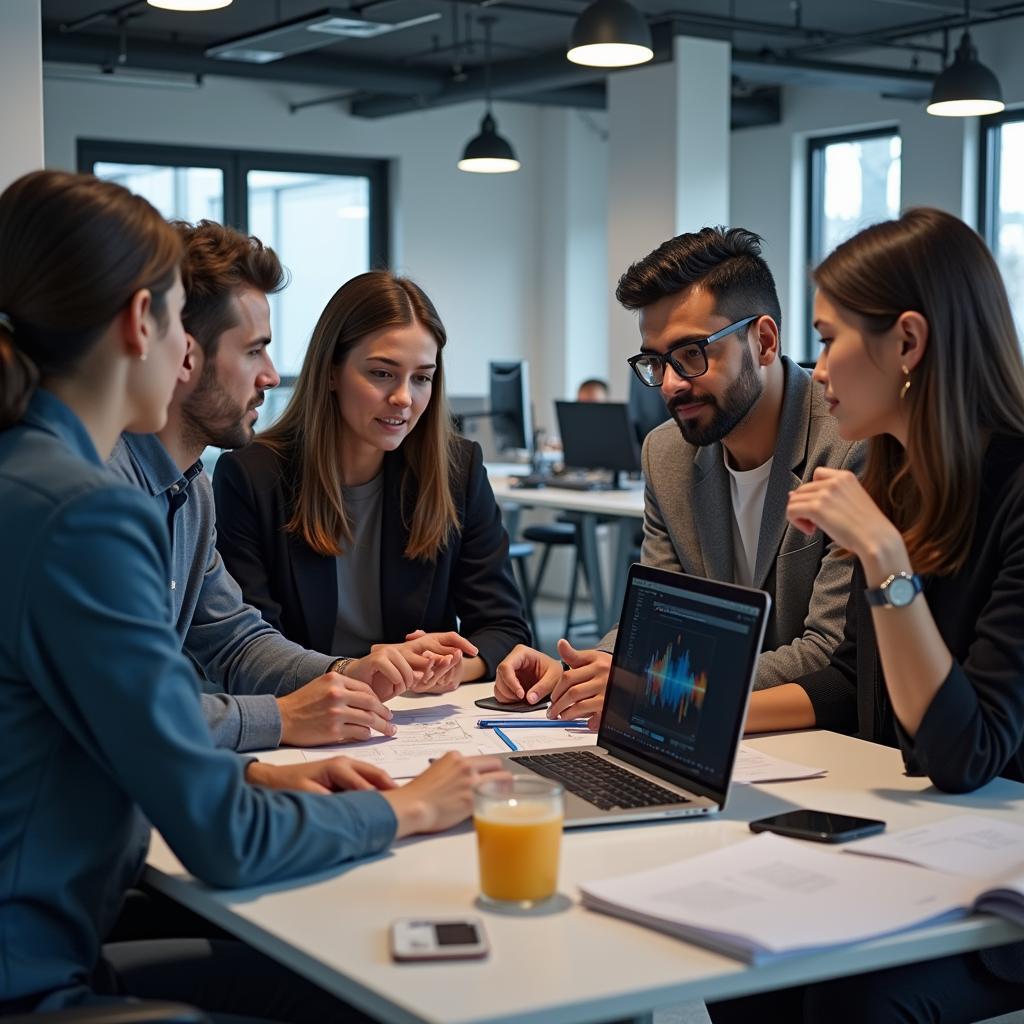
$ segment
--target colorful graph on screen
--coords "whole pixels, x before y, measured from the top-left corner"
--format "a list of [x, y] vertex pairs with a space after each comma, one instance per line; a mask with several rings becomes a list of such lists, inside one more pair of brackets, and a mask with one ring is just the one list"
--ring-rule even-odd
[[644, 700], [651, 710], [666, 716], [681, 724], [699, 715], [708, 691], [708, 677], [704, 671], [696, 671], [691, 663], [691, 653], [682, 636], [678, 636], [675, 640], [653, 655], [645, 668], [644, 681]]

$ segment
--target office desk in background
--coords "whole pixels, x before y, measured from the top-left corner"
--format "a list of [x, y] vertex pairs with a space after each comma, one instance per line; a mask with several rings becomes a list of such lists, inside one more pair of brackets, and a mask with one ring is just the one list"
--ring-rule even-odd
[[[513, 479], [493, 475], [490, 480], [497, 502], [503, 506], [513, 506], [504, 518], [510, 537], [514, 539], [518, 533], [518, 509], [522, 507], [546, 508], [561, 512], [573, 512], [580, 516], [581, 555], [590, 585], [595, 618], [600, 635], [604, 635], [617, 621], [624, 594], [630, 551], [633, 546], [633, 532], [644, 513], [644, 494], [642, 482], [629, 489], [605, 491], [576, 491], [550, 486], [533, 489], [513, 487]], [[610, 594], [606, 594], [598, 553], [597, 528], [599, 517], [614, 517], [617, 521], [617, 538], [613, 553], [613, 576]]]
[[[925, 779], [904, 777], [899, 752], [831, 733], [814, 731], [754, 739], [751, 745], [775, 756], [829, 769], [824, 779], [733, 788], [726, 813], [716, 818], [575, 830], [565, 833], [560, 881], [566, 908], [546, 916], [506, 915], [479, 909], [475, 839], [470, 825], [442, 835], [404, 840], [386, 854], [304, 880], [239, 891], [214, 891], [192, 880], [158, 837], [154, 836], [146, 878], [156, 888], [333, 993], [388, 1024], [577, 1024], [645, 1017], [656, 1009], [696, 999], [730, 997], [974, 950], [1024, 938], [1024, 931], [1002, 920], [980, 916], [755, 968], [651, 930], [579, 907], [576, 883], [659, 866], [745, 839], [749, 820], [801, 806], [884, 819], [893, 831], [969, 811], [1020, 822], [1024, 816], [1024, 785], [999, 779], [971, 795], [938, 794]], [[397, 917], [463, 916], [482, 915], [493, 949], [487, 961], [396, 965], [389, 958], [387, 929]], [[465, 705], [490, 692], [489, 686], [472, 684], [437, 698], [397, 698], [395, 708], [422, 707], [430, 702]], [[302, 759], [298, 750], [281, 750], [260, 757], [278, 763]]]

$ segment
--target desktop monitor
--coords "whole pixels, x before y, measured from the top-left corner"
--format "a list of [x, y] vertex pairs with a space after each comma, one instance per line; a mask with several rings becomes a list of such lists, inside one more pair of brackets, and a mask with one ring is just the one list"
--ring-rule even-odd
[[556, 401], [556, 409], [563, 450], [564, 462], [567, 467], [612, 471], [618, 484], [618, 474], [622, 472], [638, 472], [640, 468], [640, 448], [626, 403], [596, 403]]
[[528, 364], [525, 360], [511, 362], [490, 362], [490, 418], [495, 439], [499, 450], [518, 449], [532, 451], [533, 436], [529, 395]]
[[629, 387], [628, 408], [638, 441], [642, 445], [646, 437], [651, 431], [671, 417], [665, 404], [660, 388], [652, 388], [644, 385], [631, 372]]

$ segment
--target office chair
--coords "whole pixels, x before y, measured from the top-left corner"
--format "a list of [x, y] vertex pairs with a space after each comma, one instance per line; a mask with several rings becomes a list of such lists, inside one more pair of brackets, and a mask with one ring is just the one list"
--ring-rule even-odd
[[80, 1007], [50, 1012], [0, 1017], [4, 1024], [209, 1024], [209, 1019], [200, 1010], [183, 1004], [160, 1001], [142, 1001], [142, 1002]]
[[529, 626], [532, 632], [534, 644], [539, 644], [537, 625], [535, 619], [533, 599], [533, 592], [529, 579], [527, 567], [528, 560], [534, 551], [534, 545], [526, 541], [512, 541], [509, 546], [509, 555], [518, 576], [518, 582], [527, 616]]

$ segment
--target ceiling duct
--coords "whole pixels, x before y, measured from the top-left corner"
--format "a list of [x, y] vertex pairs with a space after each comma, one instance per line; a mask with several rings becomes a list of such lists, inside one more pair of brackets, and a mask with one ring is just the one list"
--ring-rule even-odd
[[371, 20], [357, 16], [351, 10], [340, 8], [327, 8], [320, 11], [210, 46], [205, 51], [205, 56], [209, 58], [258, 64], [265, 64], [301, 53], [331, 45], [343, 40], [367, 39], [438, 20], [441, 13], [432, 13], [395, 23]]

